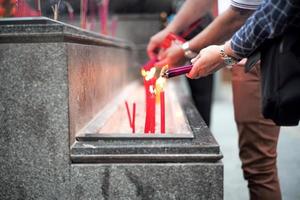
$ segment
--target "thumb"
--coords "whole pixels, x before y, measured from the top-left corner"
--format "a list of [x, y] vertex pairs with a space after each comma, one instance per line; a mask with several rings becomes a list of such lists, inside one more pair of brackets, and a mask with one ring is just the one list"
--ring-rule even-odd
[[158, 49], [158, 45], [157, 45], [154, 43], [149, 43], [147, 47], [147, 52], [148, 56], [152, 59], [157, 56], [156, 49]]

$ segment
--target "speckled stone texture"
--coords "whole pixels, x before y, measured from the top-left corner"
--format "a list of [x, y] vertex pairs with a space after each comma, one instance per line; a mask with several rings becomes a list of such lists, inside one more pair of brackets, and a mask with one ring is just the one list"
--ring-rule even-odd
[[76, 200], [87, 199], [112, 200], [118, 199], [127, 200], [218, 200], [223, 199], [223, 165], [219, 162], [212, 164], [206, 163], [166, 164], [112, 164], [72, 165], [71, 169], [72, 177], [72, 198]]
[[22, 44], [0, 44], [0, 105], [1, 109], [0, 120], [0, 199], [54, 199], [60, 197], [67, 200], [70, 183], [69, 168], [70, 161], [68, 157], [69, 153], [68, 112], [68, 79], [66, 49], [63, 43], [42, 44], [34, 43], [24, 43]]

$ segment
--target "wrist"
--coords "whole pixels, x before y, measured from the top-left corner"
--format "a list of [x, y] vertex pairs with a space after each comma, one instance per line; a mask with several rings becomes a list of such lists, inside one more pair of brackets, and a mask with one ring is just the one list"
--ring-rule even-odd
[[226, 49], [226, 43], [223, 45], [219, 46], [220, 48], [219, 52], [220, 56], [224, 63], [228, 66], [232, 66], [236, 64], [240, 61], [240, 59], [236, 57], [234, 57], [230, 50]]
[[241, 60], [242, 58], [240, 56], [236, 55], [232, 48], [231, 47], [231, 40], [230, 40], [226, 42], [225, 41], [224, 48], [224, 52], [225, 54], [238, 60]]
[[186, 42], [181, 45], [181, 49], [183, 50], [184, 54], [185, 57], [189, 59], [191, 59], [197, 56], [197, 53], [191, 50], [190, 47], [188, 40], [187, 42]]
[[171, 24], [165, 28], [166, 32], [171, 33], [169, 32], [176, 34], [178, 34], [180, 31], [179, 27], [178, 27], [175, 25]]

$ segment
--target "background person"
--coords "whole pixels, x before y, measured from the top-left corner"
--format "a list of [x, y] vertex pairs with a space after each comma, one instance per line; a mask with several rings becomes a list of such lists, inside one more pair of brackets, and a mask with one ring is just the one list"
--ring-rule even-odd
[[[161, 53], [159, 53], [161, 44], [165, 38], [170, 33], [174, 33], [178, 35], [184, 31], [187, 30], [190, 25], [199, 20], [200, 23], [195, 31], [193, 31], [184, 38], [188, 40], [196, 34], [201, 31], [212, 21], [212, 17], [210, 14], [211, 7], [212, 5], [212, 1], [203, 0], [186, 0], [180, 8], [173, 20], [169, 23], [167, 27], [153, 36], [151, 38], [149, 43], [147, 47], [147, 52], [150, 58], [157, 57], [161, 60]], [[210, 120], [212, 99], [213, 85], [213, 76], [209, 76], [196, 80], [188, 79], [188, 83], [190, 87], [193, 100], [198, 111], [202, 115], [203, 119], [208, 126], [210, 125]], [[174, 66], [176, 62], [168, 60], [171, 62], [160, 63], [159, 61], [157, 64], [163, 66], [160, 64]], [[182, 58], [186, 57], [181, 49], [180, 53], [182, 53]], [[188, 60], [189, 59], [193, 58], [188, 56]], [[193, 15], [190, 14], [193, 13]]]

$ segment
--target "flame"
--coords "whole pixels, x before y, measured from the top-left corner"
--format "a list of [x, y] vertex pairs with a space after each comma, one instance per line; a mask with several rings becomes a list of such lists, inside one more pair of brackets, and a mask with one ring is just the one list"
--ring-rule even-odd
[[166, 66], [163, 66], [160, 72], [160, 77], [168, 70], [169, 66], [168, 65], [164, 65]]
[[166, 83], [166, 79], [162, 77], [159, 77], [156, 82], [156, 89], [158, 92], [163, 91]]
[[156, 94], [156, 91], [153, 85], [150, 85], [149, 88], [149, 92], [152, 94]]
[[154, 77], [156, 72], [156, 69], [157, 68], [153, 67], [148, 71], [147, 71], [144, 69], [141, 70], [141, 74], [144, 78], [147, 82], [148, 81]]
[[144, 78], [147, 74], [147, 71], [144, 69], [141, 70], [141, 74]]
[[151, 79], [155, 76], [156, 69], [157, 68], [153, 67], [149, 70], [151, 71], [148, 71], [148, 73], [145, 78], [145, 80], [149, 81]]

